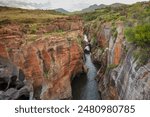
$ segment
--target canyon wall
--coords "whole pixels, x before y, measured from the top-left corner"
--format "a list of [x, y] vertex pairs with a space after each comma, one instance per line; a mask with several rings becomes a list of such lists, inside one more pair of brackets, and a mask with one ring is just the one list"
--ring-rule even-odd
[[[34, 32], [31, 28], [33, 24], [21, 24], [13, 23], [9, 24], [1, 25], [0, 32], [0, 60], [5, 60], [5, 67], [1, 67], [1, 71], [0, 78], [11, 78], [14, 74], [19, 79], [20, 70], [24, 75], [25, 80], [30, 82], [33, 87], [33, 99], [69, 99], [72, 97], [71, 84], [71, 78], [77, 74], [84, 71], [83, 63], [82, 58], [83, 52], [79, 42], [80, 42], [83, 37], [83, 27], [82, 20], [77, 17], [67, 17], [65, 18], [58, 18], [53, 20], [46, 24], [40, 24]], [[10, 71], [10, 76], [4, 77], [4, 71]], [[4, 66], [4, 62], [0, 61], [0, 66]], [[12, 72], [15, 69], [9, 66], [15, 66], [16, 73]], [[8, 65], [8, 60], [11, 65]], [[30, 30], [33, 32], [28, 31]]]
[[[99, 62], [101, 66], [98, 72], [98, 76], [97, 78], [99, 82], [99, 89], [101, 93], [102, 99], [150, 99], [150, 62], [147, 62], [147, 63], [143, 65], [139, 65], [137, 60], [135, 59], [134, 55], [134, 51], [138, 49], [134, 44], [131, 44], [126, 41], [124, 34], [124, 23], [120, 21], [115, 22], [116, 31], [112, 30], [113, 25], [112, 27], [111, 23], [103, 23], [103, 25], [101, 25], [101, 29], [97, 34], [97, 39], [98, 47], [93, 47], [92, 55], [93, 61], [95, 61]], [[116, 36], [113, 35], [114, 31], [116, 34]]]

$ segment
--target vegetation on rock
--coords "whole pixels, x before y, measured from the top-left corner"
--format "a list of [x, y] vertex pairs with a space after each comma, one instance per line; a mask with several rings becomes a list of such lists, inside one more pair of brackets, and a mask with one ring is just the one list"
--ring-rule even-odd
[[148, 46], [150, 43], [150, 22], [149, 24], [139, 25], [135, 27], [127, 28], [125, 31], [125, 35], [128, 41], [134, 43], [139, 46], [142, 47]]

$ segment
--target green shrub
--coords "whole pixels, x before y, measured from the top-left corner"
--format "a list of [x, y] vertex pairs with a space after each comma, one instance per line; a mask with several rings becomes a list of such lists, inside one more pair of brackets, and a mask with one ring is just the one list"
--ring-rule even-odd
[[44, 72], [44, 77], [47, 79], [49, 79], [50, 72], [51, 71], [47, 70], [45, 71]]
[[143, 25], [139, 25], [135, 27], [131, 28], [127, 28], [125, 31], [125, 36], [129, 42], [135, 43], [137, 45], [141, 47], [142, 47], [146, 46], [150, 44], [150, 24], [145, 24]]
[[150, 46], [149, 48], [150, 40], [150, 24], [146, 24], [142, 25], [139, 25], [135, 27], [131, 28], [127, 28], [125, 31], [125, 35], [128, 41], [134, 43], [138, 46], [138, 49], [135, 50], [133, 54], [133, 58], [134, 56], [135, 60], [138, 60], [138, 64], [141, 65], [143, 65], [147, 63], [150, 58]]
[[111, 70], [117, 67], [119, 65], [111, 64], [107, 66], [105, 73], [108, 74], [110, 71]]
[[115, 68], [119, 65], [113, 64], [111, 64], [106, 68], [110, 70]]
[[122, 21], [125, 21], [126, 20], [126, 16], [120, 16], [118, 19]]
[[37, 25], [33, 24], [30, 26], [30, 32], [31, 34], [35, 34], [37, 31]]

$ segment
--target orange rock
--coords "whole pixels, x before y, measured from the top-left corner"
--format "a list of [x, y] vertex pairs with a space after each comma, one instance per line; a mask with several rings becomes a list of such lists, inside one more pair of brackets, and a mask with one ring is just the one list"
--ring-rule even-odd
[[107, 45], [107, 39], [106, 39], [104, 34], [101, 34], [99, 38], [98, 37], [99, 43], [99, 45], [103, 48], [105, 48]]
[[120, 62], [122, 54], [122, 50], [124, 35], [124, 30], [123, 32], [124, 27], [122, 22], [118, 22], [117, 25], [117, 29], [118, 33], [116, 41], [114, 45], [114, 60], [113, 58], [114, 62], [113, 64], [118, 65]]
[[[83, 30], [82, 21], [79, 19], [65, 18], [67, 19], [59, 19], [52, 21], [55, 23], [47, 25], [50, 27], [43, 27], [47, 30], [46, 31], [52, 31], [58, 28], [61, 29], [67, 30], [66, 34], [62, 35], [49, 35], [45, 37], [44, 33], [45, 31], [44, 30], [40, 37], [36, 35], [38, 39], [35, 39], [37, 40], [31, 42], [24, 38], [28, 36], [27, 34], [20, 35], [21, 32], [21, 26], [16, 26], [12, 25], [12, 27], [15, 27], [15, 33], [13, 33], [13, 31], [10, 24], [4, 28], [8, 30], [10, 31], [6, 31], [5, 36], [4, 33], [0, 34], [3, 38], [3, 40], [0, 40], [0, 53], [1, 56], [7, 57], [7, 53], [10, 53], [9, 54], [11, 61], [21, 69], [22, 69], [24, 73], [27, 80], [31, 80], [33, 82], [34, 92], [34, 97], [37, 99], [64, 99], [71, 98], [72, 93], [71, 92], [71, 78], [77, 74], [78, 73], [83, 71], [83, 66], [82, 55], [83, 53], [76, 40], [79, 36], [83, 36]], [[4, 46], [11, 48], [11, 51], [6, 50]], [[5, 42], [5, 46], [1, 44], [3, 42]], [[3, 32], [4, 27], [0, 31], [1, 32]], [[71, 40], [67, 40], [69, 36]], [[16, 31], [20, 32], [20, 33], [16, 33]]]
[[114, 49], [114, 63], [112, 64], [118, 65], [120, 61], [121, 57], [122, 44], [118, 43], [116, 43]]
[[106, 48], [108, 45], [107, 46], [110, 36], [110, 30], [111, 24], [109, 23], [104, 23], [101, 28], [102, 30], [98, 35], [98, 40], [99, 44], [102, 48]]
[[5, 44], [0, 43], [0, 56], [5, 58], [9, 58], [8, 55], [8, 54], [4, 45]]

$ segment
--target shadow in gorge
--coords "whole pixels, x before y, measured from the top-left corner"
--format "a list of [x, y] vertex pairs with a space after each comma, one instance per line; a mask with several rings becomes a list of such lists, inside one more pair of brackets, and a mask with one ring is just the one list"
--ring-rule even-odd
[[73, 79], [72, 84], [72, 95], [74, 100], [80, 100], [82, 97], [82, 91], [84, 91], [84, 88], [87, 82], [87, 80], [86, 76], [87, 78], [86, 74], [82, 73], [83, 74], [80, 74]]
[[75, 77], [72, 82], [72, 90], [73, 100], [97, 100], [101, 99], [100, 92], [99, 94], [98, 88], [98, 84], [96, 80], [95, 79], [97, 74], [97, 70], [93, 63], [92, 62], [90, 54], [85, 54], [85, 65], [87, 66], [88, 70], [87, 74], [81, 74]]

